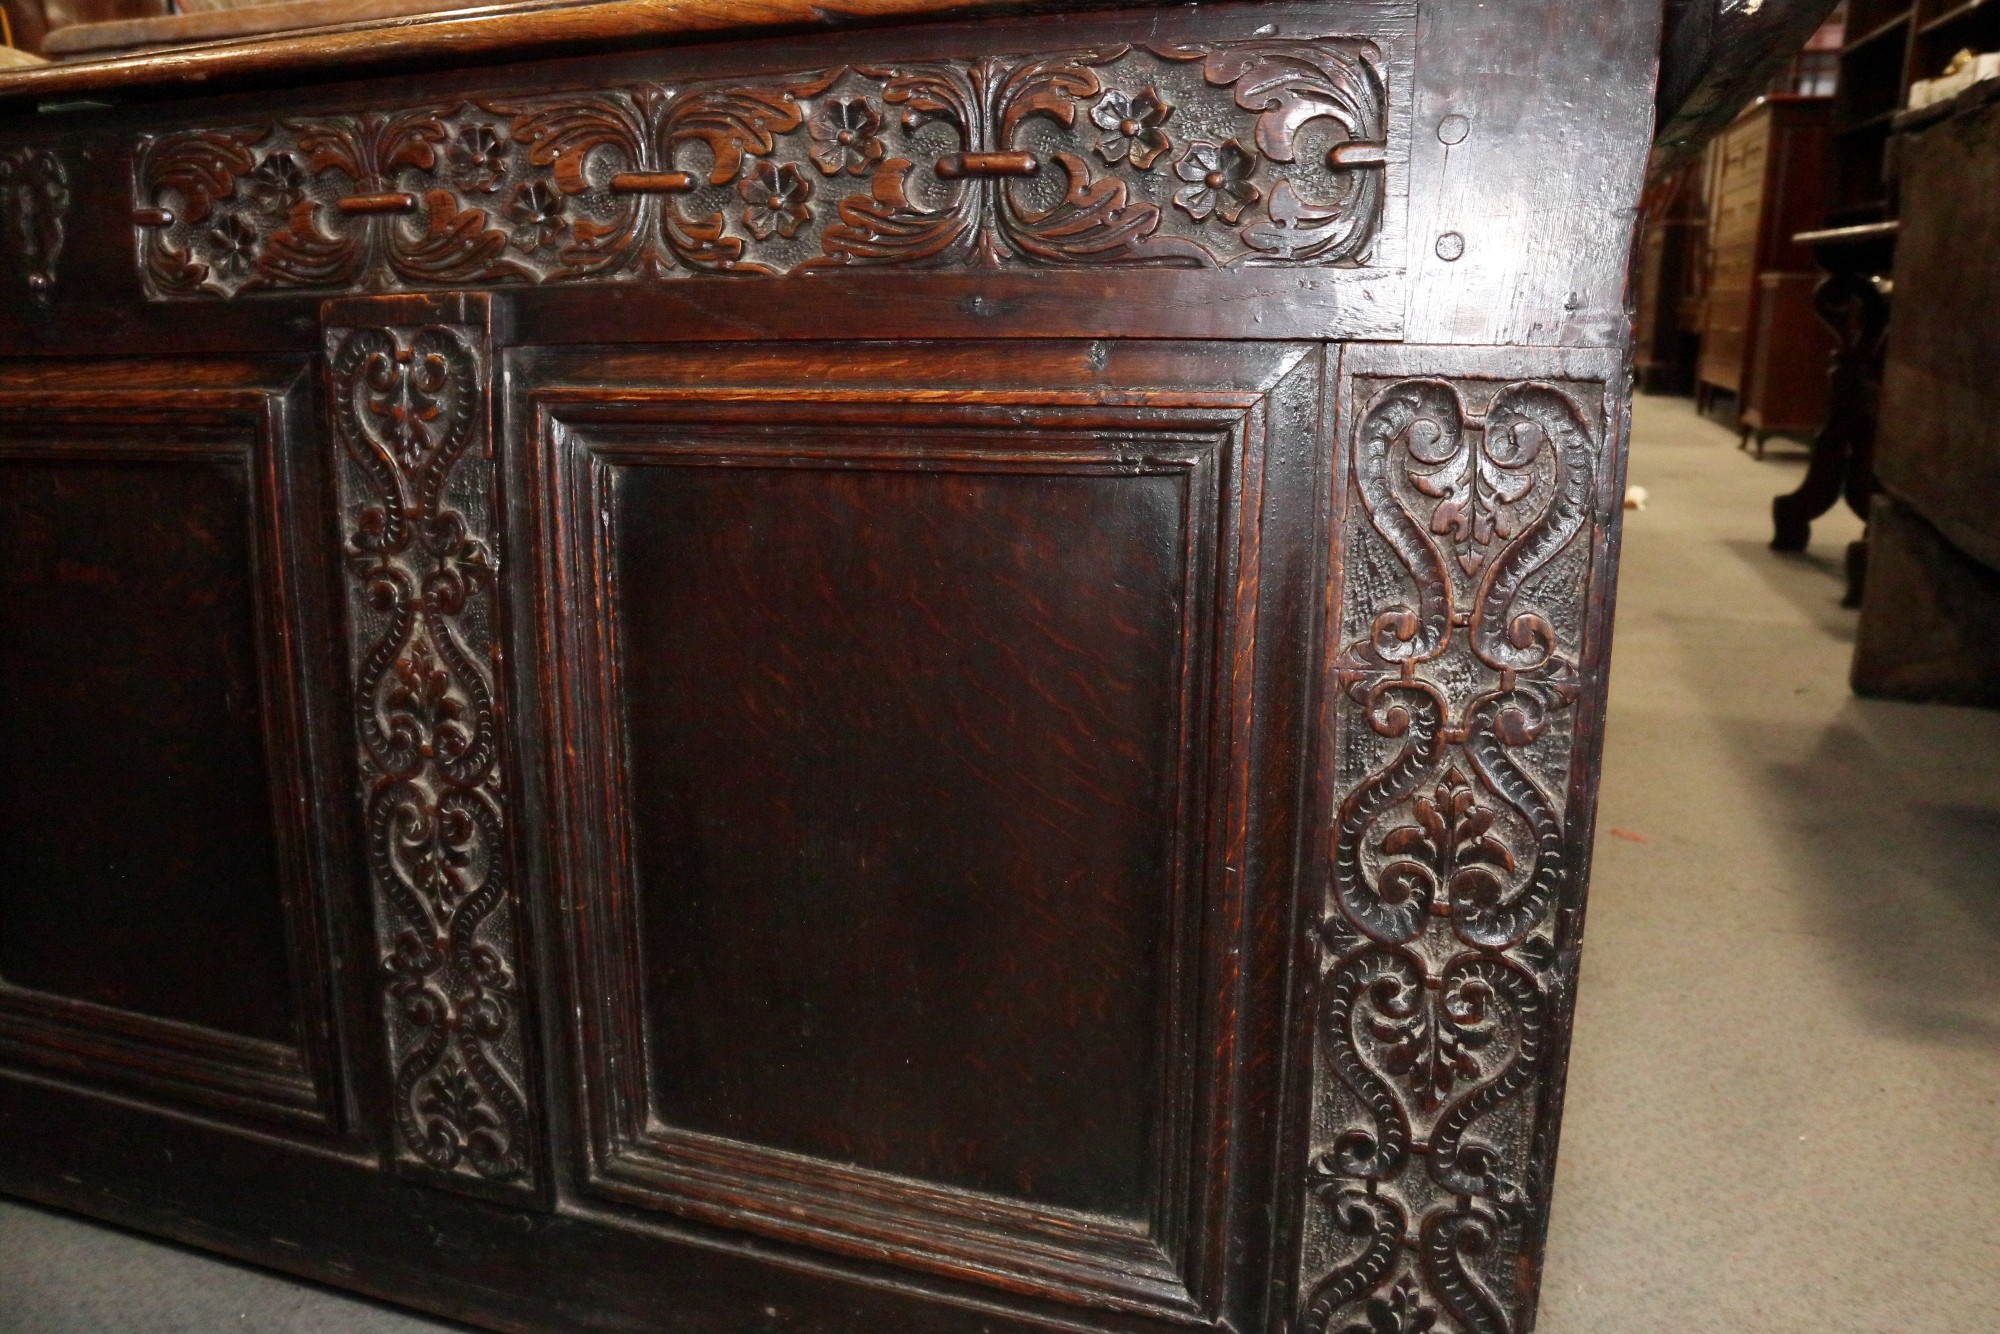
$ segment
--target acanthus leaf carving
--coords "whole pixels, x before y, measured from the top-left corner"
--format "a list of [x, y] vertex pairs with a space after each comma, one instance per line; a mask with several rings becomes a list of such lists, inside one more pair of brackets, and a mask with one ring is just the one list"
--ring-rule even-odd
[[[1386, 160], [1343, 161], [1333, 149], [1365, 142], [1382, 148], [1389, 107], [1377, 49], [1367, 41], [1330, 38], [1151, 48], [1116, 45], [1063, 53], [833, 68], [747, 79], [658, 84], [278, 121], [267, 125], [141, 137], [134, 200], [142, 284], [153, 299], [283, 290], [378, 292], [560, 282], [793, 274], [840, 266], [965, 267], [1144, 265], [1198, 267], [1300, 264], [1360, 268], [1382, 227]], [[1231, 129], [1212, 138], [1169, 131], [1176, 119]]]
[[1593, 546], [1586, 536], [1601, 503], [1602, 438], [1576, 387], [1556, 381], [1355, 375], [1343, 514], [1344, 588], [1335, 616], [1334, 795], [1327, 900], [1322, 909], [1311, 1130], [1298, 1318], [1302, 1334], [1421, 1330], [1444, 1334], [1513, 1334], [1524, 1315], [1521, 1258], [1532, 1251], [1546, 1212], [1534, 1149], [1564, 984], [1558, 908], [1577, 886], [1564, 807]]

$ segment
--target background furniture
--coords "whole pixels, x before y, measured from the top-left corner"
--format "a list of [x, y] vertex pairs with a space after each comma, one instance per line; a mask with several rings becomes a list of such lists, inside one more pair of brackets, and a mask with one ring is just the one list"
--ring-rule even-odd
[[[1889, 321], [1888, 271], [1900, 224], [1890, 221], [1801, 233], [1795, 240], [1809, 247], [1825, 275], [1812, 294], [1815, 310], [1833, 336], [1834, 352], [1829, 370], [1826, 421], [1814, 438], [1807, 473], [1795, 491], [1773, 498], [1773, 550], [1802, 552], [1809, 543], [1811, 522], [1843, 498], [1858, 515], [1866, 518], [1875, 487], [1872, 461], [1884, 340]], [[1847, 586], [1843, 605], [1858, 606], [1866, 558], [1865, 542], [1854, 542], [1846, 552]]]
[[[1794, 370], [1799, 365], [1824, 367], [1823, 341], [1761, 343], [1759, 335], [1780, 335], [1801, 325], [1796, 312], [1802, 292], [1799, 283], [1779, 284], [1769, 295], [1795, 307], [1764, 318], [1765, 274], [1810, 274], [1811, 257], [1791, 239], [1796, 232], [1817, 224], [1825, 210], [1825, 157], [1832, 104], [1827, 98], [1772, 95], [1755, 104], [1726, 129], [1712, 148], [1709, 182], [1708, 269], [1697, 388], [1697, 400], [1705, 409], [1718, 392], [1735, 396], [1737, 421], [1746, 438], [1767, 432], [1743, 416], [1755, 404], [1761, 421], [1775, 417], [1817, 422], [1817, 413], [1797, 397], [1811, 376]], [[1775, 376], [1773, 390], [1760, 396], [1755, 380], [1759, 364]]]
[[1897, 216], [1895, 192], [1885, 165], [1895, 118], [1907, 105], [1909, 85], [1915, 80], [1938, 77], [1958, 50], [2000, 50], [2000, 9], [1982, 0], [1848, 0], [1847, 43], [1842, 52], [1835, 127], [1835, 182], [1829, 224], [1845, 226]]
[[1755, 333], [1750, 342], [1750, 363], [1740, 409], [1740, 430], [1745, 442], [1753, 442], [1760, 458], [1767, 438], [1774, 434], [1808, 435], [1824, 424], [1828, 399], [1828, 359], [1834, 348], [1834, 336], [1814, 311], [1813, 294], [1822, 279], [1814, 273], [1766, 273], [1759, 275]]
[[1641, 205], [1643, 220], [1636, 283], [1634, 327], [1634, 367], [1638, 388], [1648, 394], [1686, 394], [1693, 390], [1699, 349], [1707, 215], [1703, 164], [1697, 159], [1649, 183]]
[[[846, 5], [606, 0], [346, 28], [0, 75], [0, 1187], [492, 1327], [924, 1334], [1527, 1328], [1541, 1269], [1592, 827], [1626, 442], [1628, 242], [1656, 107], [1659, 10], [1644, 2], [1258, 4], [1089, 13], [871, 0]], [[1718, 71], [1669, 81], [1708, 116], [1766, 70], [1738, 38], [1804, 21], [1776, 1], [1714, 14]]]
[[1874, 457], [1880, 491], [1874, 497], [1869, 533], [1870, 557], [1852, 676], [1858, 692], [1886, 697], [2000, 706], [2000, 383], [1993, 349], [2000, 344], [2000, 275], [1989, 259], [2000, 245], [2000, 84], [1978, 84], [1951, 102], [1900, 118], [1896, 148], [1903, 213]]

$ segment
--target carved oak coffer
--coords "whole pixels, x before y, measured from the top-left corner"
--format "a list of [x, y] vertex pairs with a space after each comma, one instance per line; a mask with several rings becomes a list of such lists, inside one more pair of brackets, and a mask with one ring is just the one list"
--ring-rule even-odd
[[0, 84], [0, 1049], [0, 1187], [495, 1329], [1510, 1333], [1531, 1327], [1548, 1209], [1594, 799], [1628, 392], [1623, 272], [1651, 116], [1659, 15], [1646, 5], [1387, 0], [856, 24], [801, 12], [775, 37], [715, 4], [665, 18], [631, 0], [415, 22], [1, 75]]

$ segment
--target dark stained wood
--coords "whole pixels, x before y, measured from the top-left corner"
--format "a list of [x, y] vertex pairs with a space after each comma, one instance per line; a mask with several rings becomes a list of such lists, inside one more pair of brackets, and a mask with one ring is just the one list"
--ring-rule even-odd
[[[1804, 551], [1810, 539], [1810, 522], [1844, 498], [1856, 514], [1865, 518], [1876, 487], [1872, 460], [1881, 382], [1881, 362], [1889, 315], [1888, 288], [1883, 276], [1889, 273], [1899, 224], [1891, 222], [1801, 233], [1800, 242], [1809, 245], [1826, 276], [1815, 290], [1813, 304], [1835, 341], [1830, 363], [1826, 421], [1814, 438], [1807, 475], [1793, 492], [1774, 498], [1772, 548], [1783, 551]], [[1858, 543], [1848, 551], [1848, 605], [1858, 605], [1861, 587], [1860, 550]]]
[[1774, 434], [1810, 436], [1824, 424], [1829, 385], [1827, 369], [1834, 347], [1833, 334], [1815, 310], [1814, 295], [1821, 279], [1816, 273], [1771, 273], [1758, 277], [1757, 328], [1750, 342], [1752, 359], [1741, 406], [1740, 429], [1746, 439], [1754, 439], [1760, 457], [1765, 439]]
[[8, 739], [0, 755], [0, 1047], [13, 1059], [164, 1100], [331, 1130], [341, 1117], [329, 1028], [328, 860], [341, 844], [317, 813], [325, 776], [306, 693], [320, 674], [299, 657], [325, 621], [307, 601], [321, 552], [312, 537], [279, 525], [279, 499], [316, 495], [301, 436], [303, 403], [297, 370], [178, 362], [140, 367], [9, 367], [0, 383], [0, 725]]
[[1904, 208], [1895, 256], [1895, 300], [1886, 341], [1873, 465], [1880, 488], [1870, 519], [1870, 563], [1853, 670], [1857, 690], [1877, 696], [2000, 705], [2000, 657], [1993, 648], [2000, 615], [2000, 399], [1993, 354], [2000, 285], [1987, 264], [1966, 262], [2000, 240], [2000, 212], [1990, 189], [2000, 172], [1994, 132], [2000, 127], [2000, 101], [1992, 87], [1975, 86], [1948, 105], [1909, 117], [1895, 147]]
[[[601, 627], [558, 614], [543, 632], [603, 672], [554, 682], [577, 767], [558, 778], [571, 830], [607, 829], [556, 852], [579, 903], [573, 942], [587, 1011], [575, 1045], [626, 1072], [593, 1095], [594, 1194], [957, 1272], [972, 1264], [1020, 1290], [1189, 1313], [1213, 1303], [1224, 1263], [1209, 1229], [1245, 1184], [1216, 1169], [1245, 1108], [1196, 1104], [1196, 1054], [1245, 1041], [1203, 998], [1235, 985], [1220, 926], [1243, 908], [1222, 869], [1245, 834], [1251, 716], [1225, 665], [1283, 659], [1304, 626], [1257, 619], [1262, 495], [1282, 513], [1306, 494], [1284, 470], [1267, 476], [1269, 441], [1308, 432], [1319, 398], [1315, 349], [1031, 344], [1008, 349], [913, 344], [895, 348], [745, 348], [731, 354], [575, 354], [516, 367], [517, 419], [537, 423], [524, 475], [558, 480], [542, 503], [554, 606], [604, 605]], [[927, 1183], [912, 1200], [893, 1175]]]
[[1874, 496], [1868, 526], [1868, 559], [1851, 678], [1856, 693], [1871, 697], [2000, 709], [2000, 569], [1972, 557], [1946, 539], [1924, 515], [1890, 492]]
[[[296, 1044], [266, 773], [262, 762], [250, 554], [250, 480], [239, 453], [172, 460], [93, 452], [80, 442], [51, 457], [0, 460], [0, 567], [5, 569], [0, 724], [8, 738], [0, 800], [0, 976], [15, 986], [283, 1044]], [[94, 748], [73, 745], [78, 734], [102, 739]]]
[[1968, 93], [1952, 114], [1912, 128], [1898, 143], [1898, 162], [1906, 206], [1895, 254], [1896, 295], [1885, 346], [1875, 464], [1877, 478], [1973, 558], [2000, 570], [2000, 387], [1995, 378], [1994, 341], [2000, 334], [2000, 278], [1985, 264], [1967, 262], [2000, 242], [2000, 214], [1988, 186], [2000, 178], [2000, 154], [1993, 139], [2000, 126], [2000, 90], [1989, 85]]
[[[1590, 842], [1627, 422], [1627, 279], [1661, 19], [1650, 1], [1355, 0], [1137, 9], [897, 3], [826, 7], [608, 2], [517, 7], [87, 64], [0, 80], [0, 454], [81, 439], [86, 419], [147, 423], [153, 451], [186, 437], [249, 479], [247, 537], [188, 594], [252, 603], [256, 724], [235, 694], [232, 796], [248, 811], [260, 757], [276, 871], [251, 875], [227, 812], [171, 831], [214, 866], [218, 900], [278, 902], [241, 973], [219, 968], [172, 998], [233, 1032], [158, 1019], [137, 975], [69, 937], [23, 963], [106, 987], [62, 1017], [0, 1007], [0, 1188], [498, 1329], [955, 1334], [1527, 1330], [1540, 1283]], [[0, 502], [0, 544], [23, 545], [60, 510], [77, 551], [118, 549], [224, 511], [188, 480], [179, 492], [62, 509], [41, 482]], [[204, 639], [121, 612], [140, 699], [219, 689]], [[0, 769], [97, 773], [107, 745], [74, 710], [46, 709]], [[81, 835], [19, 837], [0, 852], [89, 866]]]

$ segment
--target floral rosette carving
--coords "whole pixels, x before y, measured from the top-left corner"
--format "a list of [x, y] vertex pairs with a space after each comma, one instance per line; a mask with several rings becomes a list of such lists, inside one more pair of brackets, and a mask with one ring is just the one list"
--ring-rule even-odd
[[1602, 453], [1580, 399], [1555, 383], [1416, 379], [1379, 382], [1358, 413], [1352, 439], [1343, 600], [1338, 619], [1336, 760], [1339, 782], [1320, 935], [1313, 1138], [1298, 1328], [1305, 1334], [1411, 1329], [1506, 1334], [1520, 1328], [1524, 1280], [1511, 1259], [1528, 1251], [1546, 1210], [1530, 1163], [1557, 1010], [1558, 910], [1573, 877], [1564, 817], [1581, 619]]
[[[346, 115], [142, 138], [136, 158], [135, 217], [141, 279], [151, 297], [230, 296], [262, 290], [385, 291], [574, 281], [798, 273], [831, 266], [1364, 265], [1382, 225], [1388, 109], [1377, 51], [1366, 42], [1330, 38], [1146, 48], [1122, 45], [1059, 54], [848, 67], [744, 79], [639, 86]], [[1174, 133], [1182, 122], [1233, 130]]]

